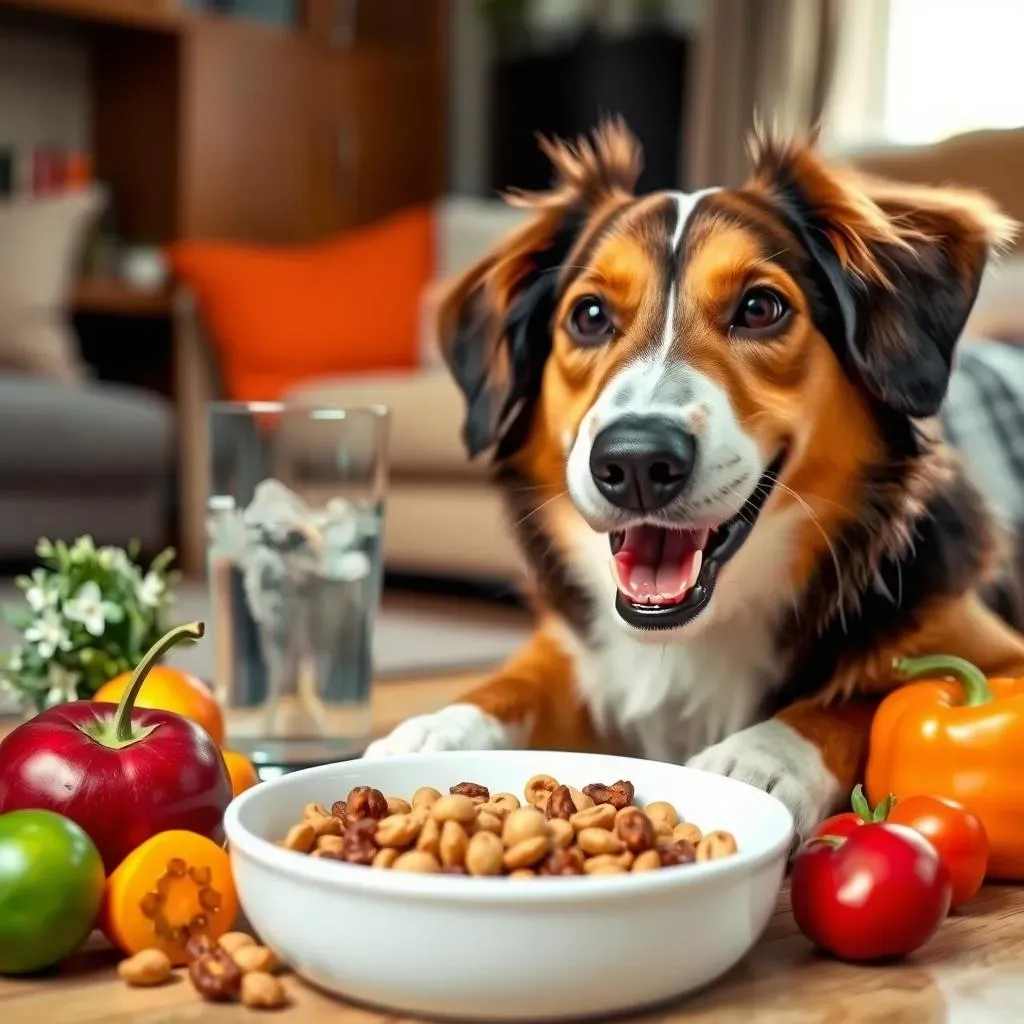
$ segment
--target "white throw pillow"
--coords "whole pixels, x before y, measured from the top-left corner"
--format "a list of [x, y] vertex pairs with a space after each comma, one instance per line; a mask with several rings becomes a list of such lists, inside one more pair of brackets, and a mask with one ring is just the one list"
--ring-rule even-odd
[[14, 370], [69, 381], [82, 380], [87, 373], [79, 354], [77, 342], [67, 321], [68, 304], [80, 251], [87, 232], [105, 203], [105, 193], [99, 186], [51, 197], [17, 198], [0, 203], [0, 370]]

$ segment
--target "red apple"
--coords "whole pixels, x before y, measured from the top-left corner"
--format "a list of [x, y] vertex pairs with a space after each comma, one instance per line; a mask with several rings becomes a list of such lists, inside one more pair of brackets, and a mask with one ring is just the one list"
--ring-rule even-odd
[[205, 630], [200, 622], [170, 630], [142, 659], [119, 705], [79, 700], [44, 711], [9, 734], [0, 745], [0, 813], [29, 808], [49, 809], [76, 822], [97, 845], [108, 874], [134, 849], [158, 832], [183, 828], [222, 842], [222, 815], [233, 794], [225, 762], [210, 735], [198, 724], [172, 712], [134, 708], [134, 702], [149, 669], [165, 651], [184, 638], [199, 639]]

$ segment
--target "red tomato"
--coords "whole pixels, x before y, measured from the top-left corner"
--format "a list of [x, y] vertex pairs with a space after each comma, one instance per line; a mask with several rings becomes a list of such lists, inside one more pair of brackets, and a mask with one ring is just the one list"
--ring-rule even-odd
[[871, 823], [862, 825], [844, 839], [811, 838], [795, 855], [791, 879], [791, 901], [795, 922], [806, 937], [841, 960], [860, 961], [893, 958], [910, 954], [931, 938], [948, 912], [952, 893], [948, 871], [930, 842], [918, 833], [901, 824]]
[[831, 836], [846, 838], [864, 824], [883, 821], [908, 826], [927, 838], [935, 848], [950, 874], [953, 891], [951, 909], [961, 906], [975, 895], [982, 885], [987, 869], [989, 850], [987, 834], [980, 820], [960, 804], [940, 797], [922, 795], [895, 802], [890, 796], [872, 811], [860, 786], [853, 790], [851, 802], [855, 810], [830, 817], [813, 830], [812, 837]]
[[959, 907], [973, 897], [981, 887], [986, 873], [989, 856], [989, 844], [987, 834], [980, 820], [958, 803], [943, 798], [921, 795], [896, 802], [886, 821], [904, 825], [918, 832], [931, 842], [949, 872], [952, 886], [951, 908]]
[[845, 812], [829, 818], [824, 821], [812, 831], [811, 838], [830, 836], [840, 838], [846, 838], [856, 829], [867, 823], [856, 812]]

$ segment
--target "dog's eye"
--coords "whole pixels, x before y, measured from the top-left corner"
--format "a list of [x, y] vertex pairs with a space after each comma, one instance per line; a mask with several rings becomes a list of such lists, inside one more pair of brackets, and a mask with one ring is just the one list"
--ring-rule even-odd
[[755, 336], [765, 333], [782, 322], [789, 312], [789, 306], [779, 293], [767, 287], [758, 287], [749, 290], [743, 295], [732, 321], [731, 328], [741, 333]]
[[577, 301], [572, 308], [568, 321], [568, 328], [576, 342], [583, 345], [601, 344], [614, 334], [614, 326], [601, 299], [595, 296], [585, 296]]

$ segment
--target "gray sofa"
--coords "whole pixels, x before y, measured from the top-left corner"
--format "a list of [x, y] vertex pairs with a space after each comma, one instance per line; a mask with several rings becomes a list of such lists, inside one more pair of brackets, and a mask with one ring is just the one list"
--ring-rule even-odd
[[89, 533], [97, 543], [123, 545], [136, 538], [146, 551], [155, 551], [168, 542], [169, 511], [175, 458], [175, 418], [171, 404], [160, 396], [129, 387], [94, 381], [75, 384], [24, 374], [0, 372], [0, 560], [17, 561], [32, 558], [36, 541], [41, 536], [70, 540]]

